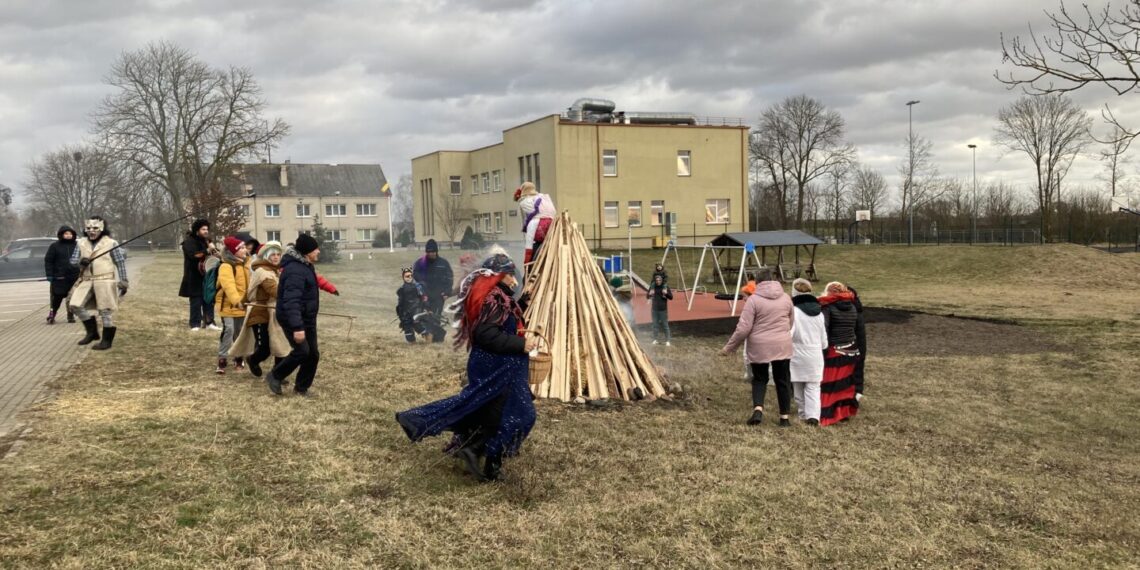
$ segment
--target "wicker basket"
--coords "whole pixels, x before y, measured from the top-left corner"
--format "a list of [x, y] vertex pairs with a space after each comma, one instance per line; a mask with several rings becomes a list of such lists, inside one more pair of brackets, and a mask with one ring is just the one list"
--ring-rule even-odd
[[532, 330], [523, 330], [524, 334], [528, 333], [536, 335], [543, 341], [545, 346], [538, 351], [535, 355], [530, 356], [529, 363], [529, 374], [528, 381], [530, 385], [539, 385], [548, 377], [552, 369], [552, 357], [549, 351], [550, 347], [550, 342], [542, 333]]

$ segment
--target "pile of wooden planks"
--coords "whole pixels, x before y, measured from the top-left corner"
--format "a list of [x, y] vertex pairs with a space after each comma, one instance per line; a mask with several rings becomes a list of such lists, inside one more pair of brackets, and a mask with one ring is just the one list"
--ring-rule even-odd
[[582, 235], [567, 213], [563, 212], [552, 223], [535, 261], [527, 269], [526, 286], [533, 296], [525, 316], [528, 329], [541, 331], [551, 343], [552, 371], [546, 379], [531, 386], [537, 397], [560, 399], [565, 402], [614, 398], [629, 400], [652, 399], [666, 395], [661, 373], [644, 352], [613, 295], [605, 275], [597, 265]]

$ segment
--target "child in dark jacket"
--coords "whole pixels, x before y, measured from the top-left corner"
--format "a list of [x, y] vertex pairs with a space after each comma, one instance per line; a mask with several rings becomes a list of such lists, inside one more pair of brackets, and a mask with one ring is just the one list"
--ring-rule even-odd
[[660, 344], [660, 336], [664, 336], [664, 346], [671, 346], [671, 336], [668, 321], [668, 302], [674, 298], [671, 290], [665, 283], [663, 275], [655, 274], [653, 283], [647, 293], [647, 298], [652, 300], [651, 312], [653, 325], [654, 345]]
[[414, 343], [416, 334], [427, 334], [426, 326], [416, 322], [415, 316], [428, 310], [426, 305], [427, 297], [421, 285], [414, 280], [412, 268], [402, 268], [403, 283], [397, 291], [398, 303], [396, 309], [401, 328], [408, 343]]
[[653, 275], [652, 275], [651, 279], [656, 279], [656, 277], [661, 276], [663, 284], [667, 284], [668, 280], [668, 276], [665, 269], [661, 263], [657, 263], [655, 266]]

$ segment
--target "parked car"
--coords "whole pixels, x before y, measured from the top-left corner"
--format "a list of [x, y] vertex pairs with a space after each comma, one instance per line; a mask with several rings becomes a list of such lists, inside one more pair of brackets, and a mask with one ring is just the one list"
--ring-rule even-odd
[[36, 279], [43, 280], [45, 276], [44, 271], [44, 258], [48, 249], [48, 245], [33, 244], [15, 249], [7, 253], [0, 255], [0, 281], [9, 280]]
[[13, 240], [8, 243], [0, 254], [7, 254], [15, 250], [32, 246], [41, 246], [46, 247], [58, 240], [52, 237], [39, 237], [37, 238], [24, 238]]

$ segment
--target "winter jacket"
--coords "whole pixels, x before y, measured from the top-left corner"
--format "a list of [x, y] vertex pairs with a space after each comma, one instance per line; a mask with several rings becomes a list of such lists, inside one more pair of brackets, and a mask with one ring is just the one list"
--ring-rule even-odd
[[816, 298], [808, 292], [793, 296], [792, 301], [795, 308], [792, 333], [793, 355], [790, 363], [791, 381], [817, 383], [822, 381], [824, 366], [823, 352], [827, 347], [828, 339], [822, 309]]
[[661, 276], [662, 278], [662, 283], [667, 284], [668, 282], [668, 273], [664, 269], [658, 270], [655, 269], [650, 279], [649, 283], [651, 284], [655, 282], [656, 277]]
[[794, 312], [792, 301], [777, 281], [764, 281], [758, 285], [756, 293], [749, 297], [743, 309], [735, 331], [723, 349], [728, 352], [733, 352], [747, 339], [746, 357], [749, 363], [766, 363], [774, 361], [791, 359], [793, 352], [791, 332]]
[[246, 314], [244, 306], [250, 275], [244, 260], [240, 260], [226, 251], [217, 272], [217, 288], [218, 292], [215, 302], [215, 308], [218, 314], [223, 317], [244, 317]]
[[328, 293], [336, 295], [339, 295], [338, 290], [336, 286], [319, 274], [316, 275], [317, 281], [319, 289]]
[[277, 297], [277, 320], [287, 333], [316, 328], [319, 305], [319, 289], [314, 268], [307, 259], [293, 248], [289, 248], [282, 257], [280, 264], [281, 270], [278, 282]]
[[208, 255], [207, 240], [191, 235], [183, 240], [181, 247], [184, 258], [182, 280], [179, 291], [179, 297], [201, 297], [203, 293], [203, 272], [199, 271], [199, 263], [205, 260]]
[[856, 338], [856, 345], [862, 355], [866, 356], [867, 346], [865, 328], [864, 308], [860, 298], [857, 292], [854, 288], [848, 287], [854, 298], [853, 302], [858, 316], [856, 324], [855, 334]]
[[660, 286], [652, 284], [647, 294], [648, 298], [652, 299], [651, 309], [655, 311], [663, 311], [668, 309], [668, 301], [672, 300], [674, 296], [671, 288], [664, 284]]
[[426, 301], [426, 297], [420, 284], [413, 281], [410, 283], [404, 283], [397, 291], [397, 303], [396, 310], [397, 316], [402, 324], [410, 323], [413, 317], [424, 310], [424, 304]]
[[849, 346], [856, 342], [856, 330], [859, 318], [858, 313], [853, 302], [849, 300], [838, 300], [825, 305], [823, 309], [830, 346]]
[[[79, 276], [80, 272], [79, 268], [71, 265], [70, 260], [77, 246], [76, 236], [79, 235], [69, 226], [63, 225], [57, 233], [58, 241], [51, 244], [46, 252], [44, 260], [46, 277], [51, 284], [51, 289], [59, 295], [66, 295]], [[64, 240], [63, 233], [69, 230], [73, 236], [71, 240]]]
[[267, 259], [258, 259], [252, 263], [253, 271], [251, 276], [250, 287], [247, 291], [246, 298], [247, 302], [254, 304], [250, 311], [247, 321], [248, 326], [269, 323], [270, 311], [267, 307], [257, 305], [265, 305], [271, 307], [276, 305], [278, 282], [278, 267]]
[[454, 278], [451, 266], [447, 260], [441, 257], [431, 260], [425, 255], [415, 262], [413, 269], [413, 277], [415, 281], [421, 284], [429, 297], [440, 297], [444, 295], [451, 296]]
[[740, 292], [744, 297], [748, 297], [754, 294], [757, 288], [757, 284], [755, 280], [749, 280], [746, 284], [741, 287]]

